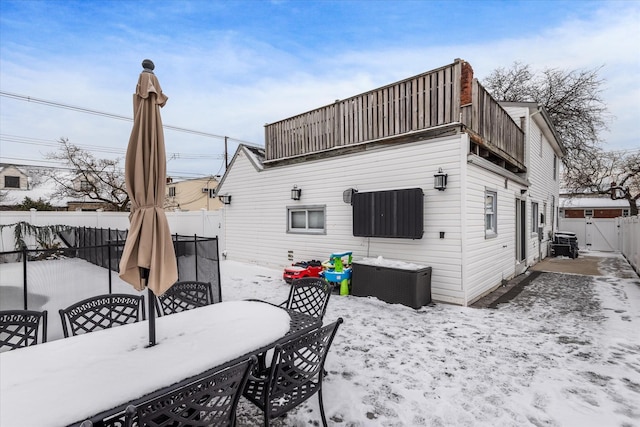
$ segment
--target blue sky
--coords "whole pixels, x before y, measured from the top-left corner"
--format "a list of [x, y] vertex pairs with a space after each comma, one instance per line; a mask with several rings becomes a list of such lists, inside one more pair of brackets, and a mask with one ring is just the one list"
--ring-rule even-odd
[[[0, 6], [0, 87], [1, 91], [131, 117], [131, 98], [144, 57], [156, 63], [156, 73], [169, 100], [162, 112], [164, 123], [262, 145], [265, 123], [276, 121], [452, 62], [457, 57], [470, 62], [478, 78], [482, 80], [494, 69], [518, 61], [531, 64], [534, 68], [555, 67], [566, 69], [602, 67], [601, 76], [607, 80], [603, 94], [613, 117], [606, 135], [608, 149], [640, 149], [636, 130], [640, 109], [640, 1], [318, 1], [1, 1]], [[127, 121], [58, 108], [4, 96], [0, 98], [0, 162], [46, 164], [42, 154], [55, 150], [55, 141], [61, 137], [94, 151], [98, 157], [123, 157], [132, 125]], [[222, 173], [223, 139], [167, 130], [168, 172], [178, 178]], [[231, 152], [237, 144], [231, 139]]]

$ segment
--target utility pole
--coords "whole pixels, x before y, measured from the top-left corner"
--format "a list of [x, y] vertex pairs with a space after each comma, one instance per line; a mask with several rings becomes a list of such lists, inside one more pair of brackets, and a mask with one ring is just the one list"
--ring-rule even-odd
[[228, 144], [227, 146], [228, 137], [226, 136], [224, 137], [225, 145], [225, 173], [228, 167]]

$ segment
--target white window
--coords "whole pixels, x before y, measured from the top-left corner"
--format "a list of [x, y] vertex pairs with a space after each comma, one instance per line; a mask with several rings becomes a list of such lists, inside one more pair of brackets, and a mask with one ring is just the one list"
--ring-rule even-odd
[[543, 209], [541, 213], [540, 219], [540, 223], [543, 225], [546, 225], [546, 221], [547, 205], [545, 201], [543, 204]]
[[538, 218], [539, 212], [538, 207], [538, 203], [536, 202], [532, 202], [532, 206], [531, 227], [531, 233], [537, 233], [538, 231], [538, 223], [539, 225]]
[[553, 179], [556, 180], [557, 180], [558, 176], [558, 159], [556, 155], [554, 153], [553, 160]]
[[287, 208], [287, 232], [292, 233], [325, 234], [325, 206], [310, 206], [308, 207], [293, 207]]
[[174, 186], [170, 186], [168, 190], [169, 197], [175, 197], [176, 195], [176, 187]]
[[585, 209], [584, 212], [584, 216], [587, 218], [589, 218], [593, 217], [593, 209]]
[[624, 217], [628, 217], [630, 213], [630, 209], [623, 209], [622, 212], [622, 216]]
[[485, 237], [493, 237], [497, 235], [497, 194], [495, 191], [491, 191], [487, 190], [485, 193]]

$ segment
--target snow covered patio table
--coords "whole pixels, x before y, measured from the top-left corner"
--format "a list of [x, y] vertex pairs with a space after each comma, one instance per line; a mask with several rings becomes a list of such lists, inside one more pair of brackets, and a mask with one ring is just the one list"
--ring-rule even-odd
[[144, 321], [7, 352], [0, 354], [0, 426], [62, 426], [74, 423], [120, 406], [182, 380], [271, 345], [284, 337], [290, 330], [291, 318], [287, 311], [269, 304], [253, 301], [230, 301], [157, 318], [157, 346], [148, 347], [148, 326]]

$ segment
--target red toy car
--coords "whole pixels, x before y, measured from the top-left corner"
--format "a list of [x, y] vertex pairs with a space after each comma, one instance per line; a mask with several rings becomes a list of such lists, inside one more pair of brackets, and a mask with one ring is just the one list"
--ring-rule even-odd
[[320, 261], [314, 260], [306, 261], [298, 262], [294, 264], [290, 267], [286, 267], [283, 274], [283, 278], [287, 283], [291, 284], [293, 280], [305, 277], [319, 277], [320, 272], [322, 272], [323, 268]]

